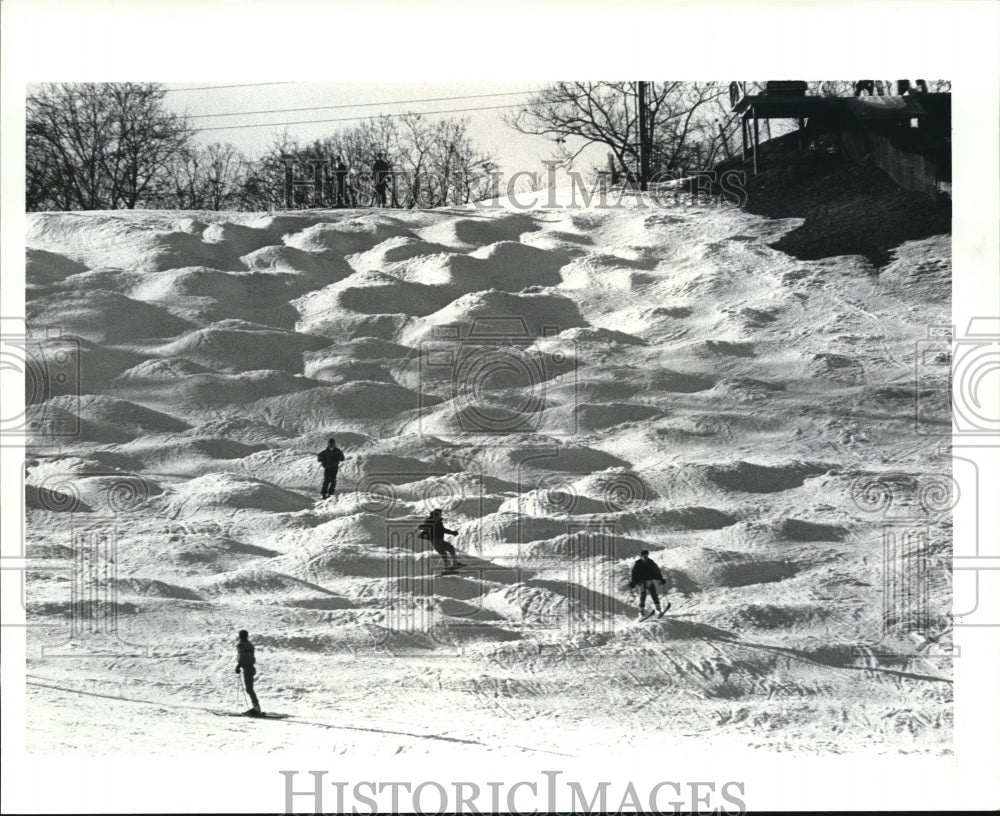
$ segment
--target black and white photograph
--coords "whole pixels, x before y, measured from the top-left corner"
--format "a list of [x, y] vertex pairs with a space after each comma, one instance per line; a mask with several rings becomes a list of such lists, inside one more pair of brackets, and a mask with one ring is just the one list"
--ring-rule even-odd
[[1000, 629], [1000, 526], [995, 499], [1000, 463], [1000, 263], [998, 244], [998, 7], [964, 2], [854, 7], [722, 4], [522, 10], [257, 4], [4, 2], [2, 144], [3, 812], [657, 812], [996, 807], [997, 652]]

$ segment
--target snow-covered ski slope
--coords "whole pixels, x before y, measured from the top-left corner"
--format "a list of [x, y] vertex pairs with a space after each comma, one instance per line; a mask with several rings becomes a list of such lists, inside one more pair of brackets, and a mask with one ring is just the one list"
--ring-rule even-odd
[[[62, 330], [46, 347], [46, 360], [68, 376], [51, 380], [26, 457], [29, 746], [39, 753], [172, 755], [305, 749], [413, 754], [622, 756], [687, 739], [808, 754], [859, 752], [943, 754], [951, 746], [951, 672], [947, 654], [951, 541], [949, 451], [937, 444], [948, 425], [948, 360], [916, 359], [928, 326], [949, 323], [950, 235], [906, 243], [879, 272], [857, 256], [803, 262], [768, 247], [800, 222], [770, 220], [721, 206], [640, 206], [629, 197], [616, 207], [278, 213], [132, 212], [29, 215], [27, 315], [32, 324]], [[670, 615], [640, 626], [627, 585], [629, 567], [645, 548], [669, 578]], [[236, 631], [243, 627], [257, 646], [257, 692], [265, 711], [289, 716], [276, 724], [215, 715], [247, 708], [234, 676]], [[412, 530], [430, 507], [442, 507], [465, 568], [439, 579], [439, 559]], [[335, 498], [320, 503], [318, 452], [332, 435], [346, 455]], [[654, 728], [635, 728], [638, 704]]]

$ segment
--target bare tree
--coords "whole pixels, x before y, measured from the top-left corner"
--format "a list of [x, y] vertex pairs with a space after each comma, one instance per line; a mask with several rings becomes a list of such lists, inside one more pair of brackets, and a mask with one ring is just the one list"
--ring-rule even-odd
[[439, 204], [464, 204], [487, 197], [493, 188], [493, 173], [496, 169], [495, 158], [491, 155], [480, 152], [468, 134], [469, 119], [456, 120], [450, 119], [438, 122], [435, 139], [436, 151], [434, 170], [441, 187], [442, 197]]
[[[606, 145], [626, 177], [635, 178], [639, 160], [638, 120], [636, 107], [637, 89], [635, 82], [558, 82], [543, 89], [532, 97], [523, 109], [504, 118], [508, 124], [522, 133], [554, 137], [558, 142], [574, 136], [583, 140], [582, 146], [574, 151], [564, 146], [557, 151], [557, 158], [565, 165], [570, 165], [589, 144]], [[727, 92], [721, 83], [650, 82], [647, 88], [647, 123], [652, 137], [653, 157], [660, 169], [671, 169], [696, 163], [704, 148], [697, 145], [707, 134], [703, 124], [704, 107]]]
[[95, 209], [136, 208], [144, 199], [156, 196], [165, 178], [166, 168], [187, 145], [192, 134], [184, 119], [166, 111], [161, 104], [166, 91], [155, 83], [62, 83], [34, 86], [27, 101], [26, 143], [27, 209]]
[[436, 185], [430, 174], [433, 157], [435, 129], [422, 114], [409, 114], [400, 117], [402, 135], [410, 148], [402, 153], [401, 167], [405, 172], [407, 184], [406, 197], [402, 206], [413, 207], [419, 202], [425, 206], [436, 206]]
[[204, 194], [207, 207], [213, 210], [220, 210], [235, 206], [238, 199], [238, 191], [246, 170], [246, 161], [242, 154], [231, 144], [212, 143], [204, 151]]
[[[324, 143], [317, 143], [313, 146], [303, 146], [286, 131], [273, 138], [270, 148], [255, 160], [248, 160], [240, 181], [238, 196], [238, 210], [268, 210], [286, 207], [285, 192], [286, 173], [291, 166], [292, 172], [304, 175], [303, 170], [307, 160], [314, 157], [324, 149]], [[297, 187], [293, 190], [293, 205], [304, 207], [314, 202], [311, 192], [307, 188]]]
[[[392, 166], [391, 201], [397, 207], [433, 207], [479, 200], [490, 196], [495, 165], [491, 157], [480, 152], [469, 137], [467, 120], [430, 120], [422, 114], [406, 114], [398, 117], [385, 116], [373, 118], [308, 145], [301, 145], [284, 134], [259, 161], [250, 163], [243, 185], [243, 205], [255, 208], [288, 206], [283, 192], [288, 167], [298, 180], [309, 181], [313, 176], [313, 162], [325, 161], [332, 170], [332, 159], [340, 155], [351, 169], [349, 193], [355, 206], [369, 206], [375, 196], [371, 166], [380, 152]], [[314, 206], [324, 198], [332, 204], [333, 182], [331, 177], [322, 197], [307, 185], [296, 185], [292, 192], [292, 207]]]
[[201, 207], [201, 159], [200, 152], [196, 147], [188, 146], [178, 152], [170, 166], [165, 170], [165, 179], [161, 187], [161, 192], [155, 203], [157, 207], [184, 209], [195, 209]]
[[179, 152], [166, 170], [162, 193], [157, 200], [159, 206], [187, 209], [204, 209], [217, 210], [237, 208], [240, 202], [240, 194], [247, 168], [246, 159], [233, 144], [214, 143], [203, 148], [188, 146]]
[[493, 167], [493, 158], [481, 153], [468, 137], [468, 119], [448, 119], [431, 122], [423, 114], [409, 114], [400, 118], [401, 126], [400, 140], [396, 152], [402, 156], [401, 164], [405, 171], [402, 179], [404, 190], [400, 205], [408, 207], [434, 207], [470, 202], [470, 197], [487, 188], [484, 177]]

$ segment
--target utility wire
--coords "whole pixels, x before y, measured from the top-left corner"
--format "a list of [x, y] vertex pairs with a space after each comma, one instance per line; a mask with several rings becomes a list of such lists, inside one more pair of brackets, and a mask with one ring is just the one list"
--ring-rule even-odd
[[536, 92], [531, 90], [526, 91], [480, 94], [404, 100], [323, 106], [318, 106], [288, 109], [279, 109], [259, 111], [246, 111], [187, 115], [189, 119], [198, 118], [259, 115], [317, 110], [326, 110], [423, 103], [428, 102], [445, 101], [528, 94]]
[[257, 87], [279, 85], [298, 84], [292, 81], [284, 82], [269, 82], [226, 85], [204, 86], [181, 88], [163, 88], [167, 92], [175, 92], [204, 90], [212, 90], [234, 88]]
[[[205, 86], [182, 88], [160, 88], [165, 93], [188, 91], [211, 90], [222, 89], [256, 87], [278, 85], [297, 84], [294, 82], [266, 82], [264, 83], [255, 83], [212, 86]], [[26, 100], [45, 102], [58, 101], [58, 97], [46, 96], [27, 96]], [[73, 85], [88, 84], [92, 85], [111, 84], [109, 83], [67, 83]]]
[[[222, 130], [285, 126], [294, 125], [335, 123], [337, 122], [356, 121], [372, 118], [371, 116], [356, 116], [343, 118], [265, 123], [202, 128], [197, 128], [197, 132], [204, 132]], [[520, 104], [508, 105], [473, 107], [469, 108], [419, 112], [419, 115], [428, 115], [476, 111], [483, 110], [494, 110], [524, 107]], [[407, 114], [382, 114], [389, 118], [396, 118]]]
[[[194, 118], [249, 115], [256, 113], [262, 114], [343, 108], [376, 106], [478, 98], [516, 95], [534, 93], [533, 89], [525, 91], [467, 95], [408, 100], [401, 100], [385, 102], [359, 103], [348, 105], [324, 106], [263, 111], [251, 111], [231, 112], [215, 114], [202, 114], [188, 115], [188, 118]], [[181, 88], [162, 88], [165, 93], [175, 92], [255, 87], [275, 85], [300, 84], [293, 82], [271, 82], [246, 84]], [[58, 97], [26, 95], [26, 100], [45, 102], [58, 101]], [[89, 83], [93, 85], [105, 84], [107, 83]], [[70, 83], [76, 85], [83, 83]]]

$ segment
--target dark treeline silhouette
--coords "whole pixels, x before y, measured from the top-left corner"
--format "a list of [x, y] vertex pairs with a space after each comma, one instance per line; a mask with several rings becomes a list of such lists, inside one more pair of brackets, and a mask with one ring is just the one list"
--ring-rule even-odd
[[[26, 210], [31, 211], [62, 210], [146, 209], [267, 210], [286, 207], [337, 206], [373, 206], [379, 202], [378, 180], [385, 181], [385, 206], [413, 208], [467, 203], [488, 197], [494, 190], [496, 165], [492, 157], [480, 152], [468, 135], [468, 120], [430, 120], [420, 114], [375, 117], [305, 145], [284, 132], [261, 155], [250, 158], [230, 143], [196, 144], [196, 131], [184, 117], [169, 112], [162, 103], [167, 90], [156, 83], [61, 83], [32, 86], [26, 104]], [[382, 153], [392, 172], [377, 179], [373, 168], [378, 155]], [[298, 181], [315, 178], [317, 166], [322, 177], [318, 186], [296, 183], [288, 196], [289, 172]]]
[[189, 144], [193, 134], [183, 119], [164, 110], [162, 102], [165, 91], [153, 83], [60, 83], [35, 87], [26, 102], [26, 206], [28, 210], [110, 209], [135, 208], [160, 188], [166, 168], [178, 159]]

